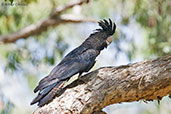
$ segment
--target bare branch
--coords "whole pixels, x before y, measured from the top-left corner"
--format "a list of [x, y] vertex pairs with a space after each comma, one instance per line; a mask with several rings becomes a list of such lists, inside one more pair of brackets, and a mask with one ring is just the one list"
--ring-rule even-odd
[[53, 113], [68, 114], [86, 114], [97, 113], [101, 112], [101, 109], [111, 104], [116, 103], [125, 102], [129, 102], [141, 100], [153, 100], [157, 99], [160, 100], [164, 96], [171, 94], [171, 56], [162, 57], [157, 59], [140, 62], [128, 65], [116, 67], [109, 67], [101, 68], [88, 74], [83, 76], [81, 79], [88, 83], [84, 83], [78, 80], [74, 82], [65, 90], [64, 90], [62, 94], [57, 97], [49, 104], [39, 108], [35, 110], [34, 114], [49, 114]]
[[62, 13], [68, 9], [70, 9], [77, 5], [81, 5], [86, 2], [88, 3], [87, 0], [81, 0], [79, 1], [73, 1], [69, 4], [65, 6], [60, 6], [54, 10], [51, 14], [51, 17], [55, 17]]
[[90, 19], [76, 18], [75, 16], [71, 16], [70, 14], [70, 16], [66, 15], [62, 15], [61, 18], [62, 22], [60, 23], [77, 23], [86, 22], [90, 22], [97, 23], [98, 21], [94, 19]]
[[65, 6], [60, 6], [55, 10], [51, 14], [48, 18], [37, 22], [37, 23], [29, 25], [29, 26], [23, 28], [17, 32], [7, 35], [3, 36], [0, 36], [0, 44], [6, 43], [10, 43], [14, 42], [19, 39], [24, 38], [26, 39], [27, 38], [30, 36], [35, 35], [37, 35], [45, 31], [50, 27], [52, 26], [53, 27], [58, 25], [62, 23], [72, 23], [70, 22], [74, 23], [89, 22], [95, 22], [94, 20], [86, 19], [71, 18], [67, 17], [64, 18], [61, 14], [63, 12], [70, 8], [74, 7], [76, 5], [81, 5], [85, 2], [87, 1], [85, 0], [80, 0], [82, 1], [75, 2], [68, 5], [64, 7]]

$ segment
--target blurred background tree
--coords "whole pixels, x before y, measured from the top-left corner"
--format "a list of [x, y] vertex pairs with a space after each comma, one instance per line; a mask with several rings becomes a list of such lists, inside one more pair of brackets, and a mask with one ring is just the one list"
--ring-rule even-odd
[[[33, 89], [41, 78], [48, 74], [51, 69], [70, 51], [84, 41], [92, 31], [98, 27], [97, 23], [84, 21], [84, 19], [92, 19], [97, 20], [110, 18], [117, 23], [117, 31], [113, 38], [113, 42], [108, 49], [103, 51], [99, 57], [94, 69], [102, 66], [119, 65], [126, 64], [146, 59], [155, 58], [159, 56], [170, 55], [171, 53], [171, 15], [169, 15], [171, 11], [171, 1], [167, 0], [110, 0], [106, 1], [102, 0], [90, 0], [88, 4], [76, 5], [72, 8], [68, 9], [64, 14], [63, 17], [68, 16], [81, 19], [81, 23], [76, 24], [74, 23], [63, 23], [59, 25], [51, 27], [36, 35], [31, 35], [23, 40], [23, 38], [11, 43], [5, 43], [1, 42], [0, 47], [0, 112], [3, 114], [16, 114], [20, 113], [29, 114], [34, 110], [36, 106], [30, 106], [30, 101], [34, 98]], [[47, 1], [35, 0], [29, 1], [31, 0], [2, 0], [0, 3], [0, 36], [8, 35], [30, 25], [48, 17], [54, 9], [62, 5], [64, 6], [73, 2], [69, 0], [51, 0]], [[104, 109], [104, 110], [110, 114], [115, 113], [145, 114], [171, 114], [171, 101], [167, 97], [162, 100], [160, 105], [155, 101], [147, 104], [143, 102], [135, 102], [131, 103], [115, 104]], [[13, 3], [14, 5], [4, 5], [4, 3]], [[16, 3], [25, 4], [23, 5], [15, 5]]]

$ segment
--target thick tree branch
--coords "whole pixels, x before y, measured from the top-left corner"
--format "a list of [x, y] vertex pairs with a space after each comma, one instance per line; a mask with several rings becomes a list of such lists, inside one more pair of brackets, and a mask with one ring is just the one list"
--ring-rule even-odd
[[160, 99], [164, 96], [171, 94], [171, 56], [162, 57], [157, 59], [140, 62], [128, 65], [116, 67], [109, 67], [101, 68], [88, 74], [83, 76], [82, 78], [86, 83], [80, 82], [82, 81], [77, 80], [70, 85], [66, 90], [64, 90], [62, 94], [57, 97], [49, 104], [44, 106], [37, 109], [33, 114], [52, 114], [50, 113], [59, 114], [57, 113], [64, 114], [77, 114], [81, 113], [83, 114], [100, 113], [101, 109], [111, 104], [116, 103], [125, 102], [129, 102], [141, 100], [151, 100]]
[[53, 27], [58, 25], [62, 23], [68, 23], [72, 22], [72, 23], [89, 22], [95, 22], [95, 20], [85, 19], [72, 18], [64, 16], [66, 17], [64, 19], [64, 17], [61, 13], [75, 6], [76, 5], [81, 5], [85, 2], [87, 2], [87, 0], [80, 0], [82, 1], [75, 2], [68, 5], [64, 7], [65, 6], [60, 6], [56, 9], [53, 11], [52, 12], [50, 16], [46, 19], [39, 21], [37, 23], [29, 25], [29, 26], [23, 28], [17, 32], [7, 35], [4, 36], [0, 36], [0, 44], [5, 43], [10, 43], [14, 42], [19, 39], [24, 38], [28, 38], [28, 37], [33, 35], [37, 35], [45, 31], [50, 27], [52, 26]]

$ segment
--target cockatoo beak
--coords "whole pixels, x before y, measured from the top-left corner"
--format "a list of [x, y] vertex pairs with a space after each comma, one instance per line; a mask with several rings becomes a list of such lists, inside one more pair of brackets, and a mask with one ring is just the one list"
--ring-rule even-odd
[[108, 37], [106, 41], [107, 45], [111, 45], [110, 44], [112, 41], [112, 37]]

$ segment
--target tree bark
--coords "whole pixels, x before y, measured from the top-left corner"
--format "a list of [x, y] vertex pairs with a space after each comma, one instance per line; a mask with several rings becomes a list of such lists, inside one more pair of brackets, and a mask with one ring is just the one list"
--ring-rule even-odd
[[[100, 68], [81, 77], [81, 79], [75, 81], [71, 84], [57, 97], [53, 101], [46, 105], [42, 107], [37, 108], [33, 113], [34, 114], [92, 114], [96, 114], [105, 113], [100, 110], [109, 105], [114, 103], [129, 102], [141, 100], [145, 100], [149, 101], [154, 100], [161, 100], [165, 96], [171, 93], [171, 56], [160, 57], [160, 58], [126, 65], [117, 67], [108, 67]], [[82, 81], [80, 80], [84, 80], [84, 82]]]

